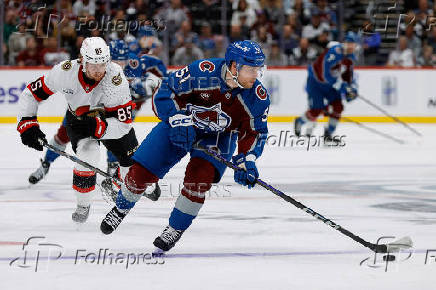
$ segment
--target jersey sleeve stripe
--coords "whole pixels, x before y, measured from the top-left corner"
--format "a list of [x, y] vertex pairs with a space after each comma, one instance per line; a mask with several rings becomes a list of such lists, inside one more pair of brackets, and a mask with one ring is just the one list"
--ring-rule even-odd
[[27, 87], [32, 94], [35, 99], [39, 102], [40, 102], [49, 98], [48, 97], [54, 94], [46, 85], [44, 80], [44, 76], [42, 76], [35, 81], [31, 83], [29, 83]]

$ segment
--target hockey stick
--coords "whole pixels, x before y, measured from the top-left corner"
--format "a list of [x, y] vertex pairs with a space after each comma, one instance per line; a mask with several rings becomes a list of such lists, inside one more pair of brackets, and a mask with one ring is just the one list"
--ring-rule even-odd
[[422, 137], [422, 134], [415, 129], [410, 126], [406, 123], [402, 121], [398, 118], [390, 114], [386, 111], [380, 107], [369, 100], [360, 95], [358, 95], [358, 98], [381, 112], [395, 121], [403, 125], [403, 126], [411, 131], [418, 136]]
[[[43, 140], [39, 138], [39, 142], [45, 147], [69, 159], [74, 162], [79, 164], [109, 179], [113, 179], [120, 184], [124, 182], [117, 177], [109, 175], [108, 173], [80, 159], [75, 156], [71, 155], [66, 152], [55, 147], [49, 144]], [[159, 186], [156, 182], [156, 188], [152, 193], [148, 194], [144, 192], [143, 195], [153, 201], [157, 201], [161, 195], [161, 191]], [[114, 194], [107, 193], [107, 188], [103, 188], [105, 189], [101, 191], [106, 195], [104, 200], [108, 200], [105, 198], [108, 197], [115, 202], [116, 198], [115, 192]]]
[[406, 142], [400, 139], [398, 139], [390, 135], [379, 131], [370, 127], [366, 126], [359, 122], [347, 117], [341, 116], [341, 119], [345, 120], [348, 122], [354, 123], [360, 127], [365, 129], [380, 136], [384, 137], [393, 141], [400, 144], [405, 144]]
[[[289, 196], [258, 178], [256, 183], [288, 202], [319, 220], [325, 224], [349, 237], [355, 241], [377, 253], [392, 253], [401, 251], [403, 249], [407, 249], [412, 247], [413, 243], [410, 237], [404, 237], [388, 244], [377, 244], [371, 243], [356, 235], [310, 208]], [[212, 150], [196, 144], [196, 148], [203, 151], [206, 154], [226, 165], [228, 167], [234, 170], [238, 170], [241, 169]]]

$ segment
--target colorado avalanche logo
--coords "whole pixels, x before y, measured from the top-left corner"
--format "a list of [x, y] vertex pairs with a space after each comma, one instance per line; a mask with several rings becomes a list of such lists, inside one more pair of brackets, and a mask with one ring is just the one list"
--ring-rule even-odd
[[139, 63], [137, 59], [129, 59], [129, 65], [132, 69], [136, 69], [139, 65]]
[[223, 132], [226, 128], [230, 126], [231, 122], [231, 117], [226, 114], [226, 113], [222, 111], [220, 102], [219, 103], [209, 108], [190, 104], [187, 104], [187, 110], [192, 113], [194, 124], [200, 129], [205, 130], [209, 132]]
[[256, 92], [257, 97], [261, 99], [261, 100], [265, 100], [267, 98], [267, 94], [265, 89], [260, 85], [258, 85], [255, 90]]
[[215, 69], [215, 65], [211, 62], [206, 60], [204, 61], [203, 61], [199, 63], [199, 67], [202, 72], [208, 71], [209, 72], [213, 72]]

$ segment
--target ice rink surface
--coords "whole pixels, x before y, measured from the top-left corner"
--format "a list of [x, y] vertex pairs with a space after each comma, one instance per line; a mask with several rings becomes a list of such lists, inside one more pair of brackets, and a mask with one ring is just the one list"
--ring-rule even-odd
[[[279, 147], [271, 138], [258, 165], [261, 178], [354, 233], [373, 243], [383, 236], [411, 236], [415, 244], [414, 251], [398, 254], [396, 262], [384, 263], [379, 255], [375, 257], [369, 250], [269, 192], [257, 187], [250, 191], [234, 184], [231, 172], [227, 171], [221, 184], [210, 192], [198, 217], [169, 255], [162, 260], [150, 260], [148, 254], [152, 249], [152, 242], [168, 223], [168, 217], [174, 204], [187, 162], [185, 157], [161, 182], [162, 198], [154, 203], [143, 198], [125, 219], [118, 230], [108, 237], [100, 233], [99, 224], [110, 208], [96, 189], [90, 218], [84, 226], [76, 227], [70, 218], [75, 206], [75, 198], [71, 187], [73, 163], [61, 156], [51, 167], [49, 175], [37, 185], [29, 186], [28, 176], [38, 165], [41, 154], [22, 145], [14, 124], [1, 124], [0, 183], [0, 289], [251, 289], [435, 289], [436, 281], [436, 142], [435, 125], [412, 125], [425, 135], [419, 139], [399, 124], [366, 124], [407, 141], [404, 146], [372, 134], [352, 124], [341, 124], [337, 133], [344, 136], [345, 146], [339, 148], [283, 146], [283, 139]], [[135, 123], [138, 140], [143, 139], [154, 124]], [[274, 123], [269, 126], [271, 134], [278, 136], [283, 129], [292, 132], [290, 124]], [[50, 138], [55, 133], [58, 124], [42, 123], [41, 127]], [[98, 253], [105, 249], [113, 259], [98, 259]], [[105, 170], [104, 151], [100, 167]], [[27, 246], [22, 244], [32, 237]]]

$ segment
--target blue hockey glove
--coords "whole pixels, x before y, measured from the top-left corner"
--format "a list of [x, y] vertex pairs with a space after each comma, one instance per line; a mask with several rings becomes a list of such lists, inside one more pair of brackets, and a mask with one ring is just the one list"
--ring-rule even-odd
[[242, 153], [232, 157], [232, 160], [235, 165], [242, 168], [234, 171], [234, 178], [235, 182], [248, 187], [249, 189], [254, 187], [256, 179], [260, 176], [259, 175], [255, 162], [255, 158], [253, 154], [246, 155]]
[[357, 87], [356, 88], [355, 84], [351, 84], [343, 83], [341, 87], [341, 94], [344, 95], [347, 102], [353, 101], [358, 96]]
[[196, 134], [192, 119], [192, 115], [187, 115], [183, 112], [179, 112], [169, 118], [168, 122], [171, 127], [169, 134], [169, 138], [173, 145], [183, 148], [186, 152], [190, 151], [196, 139]]

